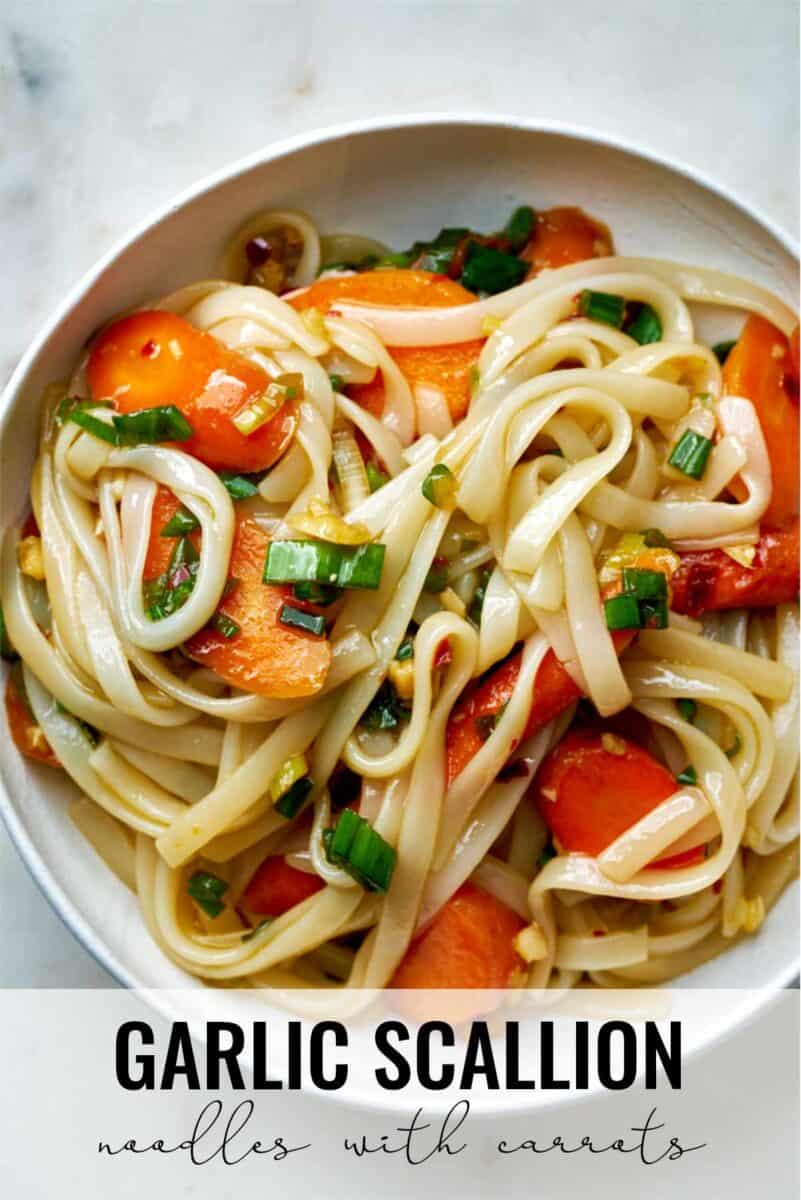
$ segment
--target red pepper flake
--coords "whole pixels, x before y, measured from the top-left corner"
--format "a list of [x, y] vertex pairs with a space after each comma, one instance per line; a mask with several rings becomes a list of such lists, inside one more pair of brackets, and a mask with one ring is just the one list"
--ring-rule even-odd
[[712, 887], [715, 894], [719, 894], [722, 889], [722, 879], [718, 879], [713, 883]]
[[157, 342], [150, 338], [141, 348], [141, 357], [148, 359], [152, 359], [158, 356], [160, 348]]
[[592, 936], [598, 938], [596, 937], [601, 937], [606, 936], [607, 931], [602, 929], [597, 929], [592, 931]]

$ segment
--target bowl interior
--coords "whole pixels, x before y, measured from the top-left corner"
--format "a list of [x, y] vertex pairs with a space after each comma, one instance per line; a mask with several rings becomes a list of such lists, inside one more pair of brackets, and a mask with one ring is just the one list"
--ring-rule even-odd
[[[26, 506], [29, 473], [34, 455], [40, 395], [45, 384], [66, 374], [92, 331], [114, 314], [157, 297], [182, 284], [215, 275], [226, 238], [255, 209], [290, 205], [308, 211], [323, 231], [358, 231], [400, 247], [450, 224], [496, 229], [517, 203], [581, 205], [611, 226], [619, 252], [671, 258], [731, 270], [769, 286], [792, 303], [798, 278], [795, 257], [777, 236], [731, 201], [675, 170], [630, 152], [578, 136], [492, 124], [477, 125], [452, 121], [332, 134], [235, 169], [167, 210], [80, 284], [23, 363], [5, 394], [2, 409], [2, 510], [6, 524]], [[65, 802], [72, 786], [53, 772], [22, 762], [6, 738], [0, 744], [4, 815], [17, 844], [41, 886], [81, 940], [122, 982], [148, 987], [186, 987], [189, 981], [159, 953], [141, 924], [135, 900], [98, 859], [68, 819]], [[781, 986], [793, 976], [797, 955], [796, 899], [791, 890], [772, 913], [760, 935], [689, 975], [681, 983], [698, 987]], [[716, 336], [737, 332], [739, 318], [706, 312], [704, 333]]]

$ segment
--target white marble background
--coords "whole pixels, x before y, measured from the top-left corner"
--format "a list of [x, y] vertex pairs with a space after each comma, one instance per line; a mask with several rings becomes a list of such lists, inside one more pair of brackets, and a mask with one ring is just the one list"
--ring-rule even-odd
[[[0, 384], [4, 383], [29, 339], [68, 286], [133, 223], [200, 176], [279, 137], [353, 118], [409, 111], [473, 110], [569, 121], [630, 140], [690, 164], [734, 190], [793, 233], [798, 221], [798, 55], [797, 0], [675, 0], [661, 5], [640, 0], [530, 0], [384, 3], [379, 0], [226, 0], [0, 0]], [[4, 833], [0, 831], [0, 986], [94, 986], [109, 979], [64, 930], [28, 877]], [[711, 1083], [726, 1047], [706, 1055], [706, 1080]], [[741, 1035], [758, 1062], [760, 1027]], [[617, 1190], [621, 1197], [637, 1192], [635, 1176]], [[666, 1193], [648, 1176], [649, 1195], [656, 1198]]]

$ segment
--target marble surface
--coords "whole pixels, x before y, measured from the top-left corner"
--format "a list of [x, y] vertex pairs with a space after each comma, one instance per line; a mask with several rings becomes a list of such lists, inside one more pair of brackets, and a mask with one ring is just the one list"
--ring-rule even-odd
[[[64, 292], [130, 225], [199, 177], [279, 137], [357, 117], [415, 111], [479, 111], [576, 122], [685, 161], [747, 199], [780, 225], [794, 233], [798, 214], [797, 8], [794, 0], [764, 0], [755, 21], [752, 0], [728, 0], [727, 6], [686, 0], [644, 11], [641, 0], [618, 0], [612, 11], [592, 0], [570, 0], [557, 6], [533, 0], [498, 3], [265, 2], [231, 0], [224, 6], [187, 0], [4, 0], [0, 10], [0, 234], [4, 279], [0, 294], [0, 383], [5, 381], [29, 339]], [[28, 877], [4, 833], [0, 831], [0, 907], [5, 917], [0, 983], [28, 986], [92, 986], [109, 978], [66, 933]]]

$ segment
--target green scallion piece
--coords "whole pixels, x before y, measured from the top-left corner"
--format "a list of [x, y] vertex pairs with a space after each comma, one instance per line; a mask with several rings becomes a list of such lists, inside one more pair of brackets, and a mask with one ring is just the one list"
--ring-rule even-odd
[[423, 586], [425, 591], [431, 593], [438, 593], [443, 591], [447, 587], [448, 581], [448, 570], [449, 568], [447, 559], [439, 557], [435, 557], [427, 574]]
[[641, 531], [641, 535], [646, 547], [653, 548], [661, 547], [665, 548], [672, 549], [672, 545], [665, 535], [658, 529], [652, 528]]
[[640, 600], [640, 618], [642, 627], [648, 629], [667, 629], [669, 621], [667, 596], [651, 600]]
[[689, 698], [681, 698], [675, 702], [682, 718], [692, 724], [697, 713], [697, 703], [693, 700]]
[[424, 497], [435, 507], [443, 508], [453, 501], [456, 489], [456, 479], [446, 464], [438, 463], [432, 469], [423, 481], [421, 489]]
[[713, 444], [711, 440], [691, 429], [686, 429], [671, 453], [668, 460], [669, 464], [693, 479], [699, 479], [703, 476]]
[[219, 478], [234, 501], [239, 501], [251, 498], [258, 493], [258, 484], [262, 476], [254, 476], [242, 475], [232, 471], [220, 471]]
[[339, 588], [313, 581], [303, 581], [293, 585], [293, 593], [296, 599], [326, 607], [330, 606], [340, 598], [342, 592]]
[[726, 757], [731, 758], [735, 757], [740, 751], [742, 747], [742, 741], [739, 734], [735, 733], [734, 741], [730, 747], [725, 752]]
[[200, 522], [189, 510], [181, 506], [174, 515], [165, 525], [160, 532], [160, 537], [173, 537], [185, 535], [199, 528]]
[[279, 622], [284, 626], [305, 631], [318, 637], [325, 636], [326, 624], [324, 616], [305, 611], [288, 604], [284, 604], [279, 613]]
[[375, 589], [379, 587], [386, 549], [383, 544], [371, 543], [356, 547], [345, 547], [318, 541], [277, 540], [270, 543], [264, 569], [263, 578], [266, 583], [286, 583], [319, 582], [343, 588], [358, 588]]
[[513, 252], [517, 254], [524, 248], [531, 238], [534, 229], [535, 215], [533, 208], [529, 206], [520, 206], [513, 212], [506, 225], [503, 232], [508, 241]]
[[153, 444], [171, 441], [185, 441], [192, 437], [193, 429], [180, 410], [174, 405], [159, 406], [121, 415], [114, 415], [113, 422], [117, 435], [117, 444], [121, 446], [130, 446], [140, 444]]
[[547, 863], [557, 856], [557, 852], [551, 841], [549, 841], [542, 850], [537, 859], [537, 865], [540, 870], [547, 865]]
[[660, 341], [662, 337], [662, 323], [657, 313], [649, 304], [642, 304], [634, 318], [626, 326], [625, 332], [642, 345], [648, 344]]
[[209, 917], [216, 918], [223, 910], [225, 906], [222, 898], [230, 886], [226, 881], [214, 875], [199, 869], [193, 873], [188, 882], [187, 891], [190, 896], [203, 910]]
[[478, 627], [480, 626], [486, 592], [491, 573], [489, 570], [485, 570], [482, 574], [470, 602], [467, 613], [468, 618], [472, 623]]
[[681, 773], [676, 776], [676, 779], [679, 783], [692, 786], [697, 784], [697, 774], [696, 770], [692, 765], [688, 765]]
[[736, 340], [731, 340], [718, 343], [713, 346], [712, 350], [721, 365], [724, 365], [730, 353], [736, 344]]
[[588, 318], [618, 328], [622, 327], [625, 309], [625, 298], [619, 295], [585, 289], [579, 296], [579, 311]]
[[3, 614], [2, 607], [0, 607], [0, 657], [8, 662], [15, 662], [19, 657], [12, 644], [8, 636], [7, 630]]
[[385, 893], [389, 888], [396, 860], [396, 851], [364, 819], [350, 809], [344, 809], [326, 845], [327, 856], [330, 862], [341, 867], [366, 890]]
[[221, 635], [228, 640], [232, 640], [241, 632], [240, 627], [237, 622], [227, 615], [219, 611], [214, 613], [209, 622], [209, 627], [213, 630]]
[[515, 286], [521, 282], [526, 273], [529, 264], [513, 255], [470, 241], [461, 278], [462, 285], [472, 291], [487, 294], [495, 294]]
[[69, 413], [69, 420], [78, 425], [93, 436], [115, 446], [119, 444], [117, 431], [114, 426], [103, 421], [81, 408], [76, 408]]
[[414, 641], [412, 637], [407, 636], [401, 643], [395, 656], [396, 661], [405, 661], [414, 657]]
[[409, 709], [403, 704], [389, 681], [385, 680], [362, 716], [360, 722], [363, 727], [372, 731], [396, 729], [402, 721], [408, 720], [410, 713]]
[[370, 492], [372, 493], [376, 492], [388, 482], [389, 478], [374, 462], [369, 461], [365, 464]]
[[274, 809], [288, 820], [293, 819], [298, 813], [307, 799], [313, 788], [313, 780], [308, 776], [303, 776], [295, 781], [289, 788], [274, 804]]
[[623, 593], [608, 599], [604, 603], [604, 608], [607, 627], [610, 631], [642, 627], [640, 604], [636, 596]]
[[623, 589], [625, 593], [632, 594], [641, 600], [654, 600], [667, 596], [667, 581], [665, 575], [661, 572], [635, 568], [624, 568], [622, 575]]
[[329, 374], [329, 381], [334, 392], [340, 393], [344, 392], [345, 384], [344, 379], [341, 375], [335, 374]]

